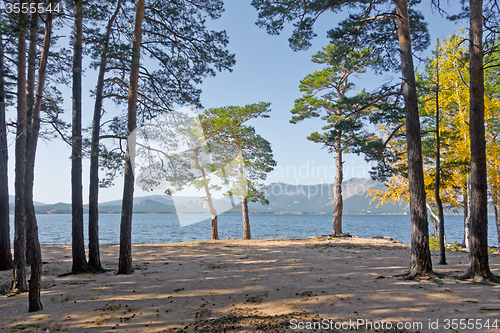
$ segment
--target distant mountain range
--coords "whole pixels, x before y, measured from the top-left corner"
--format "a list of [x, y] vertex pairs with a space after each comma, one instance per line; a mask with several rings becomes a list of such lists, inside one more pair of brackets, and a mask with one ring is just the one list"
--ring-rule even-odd
[[[272, 183], [267, 186], [266, 197], [269, 201], [269, 205], [265, 206], [258, 203], [249, 203], [249, 212], [255, 214], [327, 214], [332, 213], [334, 207], [333, 202], [333, 184], [301, 185], [294, 185], [282, 183]], [[353, 178], [343, 182], [343, 214], [408, 214], [409, 207], [407, 203], [400, 204], [386, 204], [376, 208], [376, 203], [370, 203], [370, 197], [367, 197], [367, 190], [374, 189], [382, 190], [386, 187], [381, 183], [368, 178]], [[206, 202], [197, 197], [175, 197], [175, 205], [172, 197], [165, 195], [153, 195], [134, 198], [133, 212], [138, 214], [207, 213]], [[40, 214], [71, 214], [71, 204], [64, 203], [46, 204], [35, 201], [35, 211]], [[99, 213], [104, 214], [121, 214], [121, 200], [99, 203]], [[239, 204], [224, 213], [241, 213], [241, 204]], [[10, 195], [10, 210], [14, 212], [14, 197]], [[84, 213], [88, 213], [88, 205], [84, 205]]]

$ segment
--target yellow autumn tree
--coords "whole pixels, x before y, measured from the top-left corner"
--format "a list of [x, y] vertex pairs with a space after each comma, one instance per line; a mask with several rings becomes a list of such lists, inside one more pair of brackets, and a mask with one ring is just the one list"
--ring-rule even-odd
[[500, 247], [500, 132], [500, 69], [498, 66], [500, 63], [500, 55], [498, 51], [500, 44], [498, 41], [494, 46], [498, 52], [490, 53], [485, 59], [485, 101], [485, 112], [487, 152], [488, 184], [494, 207], [498, 239], [498, 244]]
[[[442, 179], [440, 190], [443, 203], [448, 206], [459, 207], [460, 187], [461, 183], [459, 179], [466, 167], [458, 168], [467, 164], [468, 130], [465, 119], [468, 114], [468, 97], [464, 95], [469, 91], [462, 86], [460, 75], [466, 80], [468, 79], [467, 67], [462, 67], [461, 59], [467, 50], [460, 42], [460, 36], [454, 35], [448, 39], [439, 44], [433, 58], [429, 59], [424, 72], [419, 75], [420, 91], [420, 106], [424, 162], [424, 177], [428, 206], [435, 206], [434, 197], [434, 189], [435, 167], [434, 163], [435, 149], [435, 127], [434, 116], [436, 112], [436, 87], [439, 94], [441, 150], [441, 160], [450, 161], [442, 166], [445, 175]], [[408, 199], [408, 182], [405, 171], [407, 167], [405, 154], [406, 150], [405, 135], [405, 127], [401, 126], [399, 135], [394, 135], [383, 127], [379, 127], [379, 133], [385, 142], [390, 139], [385, 148], [395, 152], [398, 157], [397, 161], [386, 162], [393, 173], [386, 183], [386, 190], [373, 190], [368, 193], [381, 204], [389, 202], [402, 202]], [[457, 161], [466, 161], [461, 163]]]
[[[467, 37], [463, 30], [461, 34], [454, 34], [447, 39], [438, 43], [432, 58], [428, 60], [425, 70], [419, 75], [420, 91], [420, 105], [424, 162], [424, 172], [427, 202], [432, 214], [432, 209], [436, 204], [434, 191], [435, 187], [436, 163], [435, 159], [436, 147], [436, 110], [439, 110], [440, 159], [441, 166], [440, 196], [444, 205], [449, 208], [463, 208], [465, 218], [468, 214], [470, 149], [469, 128], [469, 77], [467, 56], [468, 52], [467, 43], [463, 42]], [[500, 216], [500, 137], [499, 133], [500, 123], [499, 112], [500, 108], [498, 72], [495, 66], [490, 71], [486, 70], [485, 81], [485, 113], [489, 187]], [[387, 189], [369, 191], [369, 195], [380, 204], [391, 202], [402, 202], [408, 199], [408, 182], [405, 172], [405, 153], [404, 126], [402, 126], [400, 135], [393, 135], [380, 126], [379, 132], [384, 140], [391, 139], [391, 143], [386, 145], [386, 149], [392, 149], [399, 158], [389, 163], [388, 168], [395, 171], [385, 184]], [[464, 221], [464, 235], [467, 234], [468, 221], [466, 217]], [[496, 226], [500, 229], [500, 220]], [[467, 245], [466, 236], [463, 242]]]

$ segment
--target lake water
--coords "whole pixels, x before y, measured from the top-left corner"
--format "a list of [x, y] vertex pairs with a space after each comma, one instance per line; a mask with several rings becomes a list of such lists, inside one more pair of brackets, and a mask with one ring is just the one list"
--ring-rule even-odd
[[[250, 216], [251, 233], [253, 239], [288, 238], [296, 239], [329, 234], [332, 230], [332, 215], [255, 214]], [[176, 214], [136, 214], [133, 216], [132, 237], [132, 243], [165, 243], [201, 240], [209, 240], [211, 236], [210, 221], [207, 220], [181, 228]], [[343, 231], [360, 237], [385, 236], [401, 241], [405, 244], [410, 244], [410, 215], [343, 215]], [[71, 215], [67, 214], [55, 215], [40, 213], [37, 217], [39, 229], [39, 239], [42, 244], [71, 244]], [[119, 244], [120, 214], [102, 214], [99, 221], [100, 225], [99, 231], [101, 244]], [[242, 215], [232, 214], [219, 216], [218, 222], [220, 239], [243, 238]], [[446, 237], [449, 243], [457, 242], [462, 243], [463, 239], [463, 216], [457, 215], [445, 216]], [[497, 246], [497, 233], [493, 216], [489, 216], [488, 231], [488, 241], [490, 246]], [[85, 238], [88, 242], [88, 215], [85, 215]], [[11, 215], [11, 241], [13, 241], [14, 228], [13, 223], [15, 216]]]

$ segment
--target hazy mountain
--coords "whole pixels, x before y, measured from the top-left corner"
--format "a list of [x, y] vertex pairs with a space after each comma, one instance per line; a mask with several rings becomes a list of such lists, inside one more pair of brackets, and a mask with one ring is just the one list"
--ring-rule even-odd
[[[294, 185], [282, 183], [274, 183], [267, 185], [266, 196], [270, 203], [267, 207], [257, 203], [249, 203], [249, 209], [251, 213], [264, 213], [279, 214], [288, 213], [311, 214], [330, 214], [333, 210], [333, 184], [301, 185]], [[386, 204], [377, 208], [375, 203], [370, 204], [370, 197], [366, 197], [368, 189], [384, 189], [384, 184], [367, 178], [352, 178], [343, 183], [344, 214], [406, 214], [408, 210], [408, 204]], [[143, 214], [178, 213], [207, 213], [206, 202], [198, 197], [175, 197], [175, 205], [172, 197], [167, 195], [153, 195], [134, 198], [134, 213]], [[59, 203], [49, 205], [36, 202], [36, 213], [55, 214], [71, 214], [71, 204]], [[121, 214], [121, 200], [99, 203], [99, 211], [103, 214]], [[231, 204], [227, 199], [214, 200], [218, 207], [225, 207], [220, 211], [230, 209], [225, 213], [241, 213], [241, 203], [231, 208]], [[84, 212], [88, 214], [88, 205], [84, 205]], [[11, 205], [11, 212], [15, 208]]]
[[[269, 201], [269, 206], [265, 206], [253, 203], [249, 204], [249, 208], [258, 211], [273, 213], [332, 213], [334, 207], [333, 200], [333, 184], [301, 185], [294, 185], [282, 183], [268, 184], [266, 197]], [[342, 183], [343, 197], [343, 214], [405, 214], [407, 210], [407, 204], [386, 204], [377, 208], [377, 203], [370, 204], [370, 197], [367, 197], [367, 190], [377, 189], [382, 190], [386, 187], [381, 183], [368, 178], [352, 178]]]
[[[12, 214], [14, 212], [15, 206], [15, 197], [11, 195], [9, 195], [9, 210]], [[33, 202], [35, 207], [40, 206], [46, 205], [47, 204], [43, 203], [40, 202], [35, 201]]]
[[[145, 201], [148, 200], [168, 205], [174, 205], [172, 197], [168, 195], [149, 195], [151, 196], [137, 197], [134, 198], [134, 204], [140, 204]], [[201, 199], [197, 199], [196, 197], [176, 196], [176, 202], [180, 202], [183, 203], [191, 201], [201, 201]], [[99, 204], [99, 206], [121, 206], [122, 201], [121, 199], [102, 203]]]
[[[134, 204], [133, 212], [137, 214], [160, 214], [175, 213], [175, 208], [173, 204], [171, 205], [163, 204], [159, 202], [152, 200], [146, 199]], [[56, 204], [39, 206], [35, 207], [35, 211], [40, 214], [71, 214], [71, 204], [58, 203]], [[121, 214], [121, 205], [111, 204], [99, 205], [99, 212], [102, 214]], [[88, 213], [88, 205], [84, 205], [84, 213]]]
[[[15, 199], [15, 197], [11, 195], [9, 195], [9, 205], [14, 205]], [[46, 205], [45, 203], [41, 203], [41, 202], [34, 201], [34, 206], [37, 206]]]

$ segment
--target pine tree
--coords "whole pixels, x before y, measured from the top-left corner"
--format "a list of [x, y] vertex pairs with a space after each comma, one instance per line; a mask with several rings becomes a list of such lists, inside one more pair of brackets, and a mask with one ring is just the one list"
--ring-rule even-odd
[[491, 280], [497, 280], [491, 272], [489, 267], [488, 256], [487, 231], [487, 174], [485, 128], [484, 103], [484, 78], [483, 55], [483, 0], [471, 0], [469, 16], [470, 24], [469, 60], [470, 64], [469, 68], [470, 80], [469, 86], [470, 92], [470, 117], [469, 130], [471, 143], [470, 147], [471, 155], [471, 193], [470, 222], [470, 244], [469, 267], [461, 277], [466, 278], [477, 276]]
[[[225, 177], [232, 181], [232, 188], [227, 192], [227, 196], [239, 196], [242, 207], [243, 227], [243, 239], [251, 239], [251, 232], [249, 216], [248, 201], [268, 204], [263, 191], [266, 187], [258, 181], [265, 180], [268, 173], [272, 171], [276, 163], [273, 157], [271, 146], [269, 142], [256, 133], [254, 128], [243, 124], [248, 120], [261, 117], [268, 118], [270, 104], [261, 102], [256, 104], [249, 104], [242, 107], [236, 106], [228, 106], [220, 108], [212, 108], [204, 112], [202, 119], [202, 125], [209, 142], [221, 143], [232, 146], [236, 149], [238, 157], [230, 162], [226, 160], [229, 165], [233, 163], [233, 167], [224, 169]], [[225, 165], [223, 157], [220, 164]], [[235, 153], [229, 156], [234, 157]]]
[[[289, 40], [292, 47], [297, 50], [310, 46], [309, 40], [315, 36], [313, 27], [318, 15], [327, 11], [335, 12], [348, 7], [361, 7], [361, 13], [350, 14], [349, 18], [340, 23], [338, 28], [330, 30], [327, 35], [334, 40], [343, 40], [345, 46], [361, 46], [372, 47], [374, 56], [385, 54], [374, 66], [375, 69], [401, 68], [402, 78], [402, 94], [404, 98], [405, 112], [410, 202], [410, 210], [412, 227], [411, 266], [407, 278], [432, 275], [432, 265], [430, 253], [425, 188], [424, 183], [422, 159], [421, 138], [412, 49], [418, 50], [427, 47], [429, 43], [429, 36], [421, 14], [412, 8], [408, 9], [407, 0], [399, 0], [372, 2], [367, 6], [363, 6], [364, 1], [333, 1], [311, 0], [302, 2], [283, 0], [278, 1], [260, 0], [253, 0], [252, 4], [259, 12], [258, 24], [272, 34], [278, 34], [283, 27], [285, 21], [294, 21], [295, 30]], [[385, 7], [379, 11], [379, 6], [385, 6], [390, 3], [393, 5], [393, 10], [388, 12]], [[412, 1], [411, 5], [416, 5], [420, 1]], [[400, 57], [399, 63], [395, 58], [398, 53]]]
[[124, 188], [122, 204], [122, 210], [120, 230], [120, 248], [118, 274], [132, 274], [133, 272], [131, 249], [131, 233], [133, 204], [134, 178], [132, 166], [135, 158], [135, 136], [133, 133], [136, 128], [138, 81], [141, 52], [142, 30], [142, 26], [144, 18], [144, 0], [138, 0], [135, 19], [135, 25], [133, 37], [131, 68], [129, 86], [127, 128], [127, 139], [128, 137], [124, 177]]
[[[33, 95], [33, 102], [27, 104], [32, 108], [29, 113], [27, 133], [27, 152], [26, 175], [26, 193], [27, 239], [29, 256], [31, 263], [31, 276], [29, 282], [29, 312], [35, 312], [43, 309], [40, 297], [41, 280], [42, 272], [42, 262], [41, 249], [38, 237], [38, 229], [33, 201], [34, 171], [36, 150], [40, 129], [40, 112], [42, 108], [42, 101], [44, 93], [47, 65], [49, 54], [49, 49], [51, 42], [53, 17], [52, 12], [47, 12], [45, 23], [45, 28], [44, 37], [37, 78], [36, 91]], [[48, 3], [52, 8], [54, 5], [54, 1], [50, 0]], [[37, 17], [37, 13], [31, 15]], [[32, 42], [36, 39], [34, 36]]]
[[[7, 73], [7, 67], [4, 61], [4, 44], [3, 40], [4, 36], [3, 31], [3, 24], [0, 28], [0, 112], [0, 270], [7, 270], [13, 267], [10, 238], [9, 211], [8, 174], [8, 152], [7, 139], [6, 116], [6, 103], [7, 103], [5, 91], [5, 76]], [[0, 13], [0, 20], [2, 17]]]
[[[17, 41], [17, 119], [15, 157], [15, 223], [14, 246], [14, 272], [12, 288], [13, 293], [23, 292], [28, 290], [26, 280], [26, 219], [25, 186], [27, 137], [26, 133], [27, 125], [26, 66], [26, 32], [28, 24], [28, 17], [21, 11], [18, 15]], [[27, 4], [27, 1], [21, 1], [21, 4]]]
[[74, 27], [73, 48], [74, 52], [73, 57], [73, 74], [72, 91], [73, 95], [72, 122], [72, 134], [71, 138], [72, 152], [71, 159], [72, 163], [71, 174], [72, 200], [72, 255], [73, 259], [72, 270], [73, 273], [82, 273], [88, 271], [88, 267], [85, 254], [83, 213], [82, 180], [82, 49], [83, 45], [82, 39], [83, 2], [80, 0], [75, 0], [74, 7]]
[[[205, 25], [205, 18], [218, 19], [223, 9], [223, 4], [221, 0], [182, 2], [149, 1], [145, 4], [143, 26], [141, 37], [142, 43], [138, 45], [141, 53], [157, 64], [150, 67], [151, 62], [146, 66], [138, 61], [134, 66], [129, 60], [139, 49], [127, 47], [117, 48], [109, 58], [111, 70], [104, 89], [104, 97], [111, 97], [118, 101], [129, 100], [129, 108], [135, 108], [136, 119], [135, 124], [131, 117], [127, 116], [132, 121], [127, 129], [123, 127], [125, 117], [116, 117], [110, 127], [113, 134], [100, 136], [100, 138], [109, 137], [124, 140], [135, 128], [164, 113], [173, 110], [174, 105], [194, 104], [199, 105], [200, 90], [195, 87], [204, 77], [216, 75], [216, 70], [230, 69], [234, 62], [234, 56], [224, 49], [228, 42], [225, 32], [209, 31]], [[121, 236], [122, 248], [120, 273], [131, 273], [131, 234], [133, 174], [131, 174], [132, 167], [126, 159], [133, 160], [134, 153], [130, 151], [125, 159], [125, 178], [126, 186], [122, 208], [122, 229]], [[118, 32], [129, 41], [136, 41], [139, 36], [134, 39], [130, 33], [126, 18], [119, 24]], [[136, 101], [132, 100], [133, 75], [128, 81], [124, 79], [126, 71], [137, 73], [137, 92]], [[129, 138], [129, 147], [133, 145], [133, 138]], [[132, 8], [125, 8], [124, 12], [129, 13]], [[170, 22], [177, 22], [173, 26]]]
[[[99, 59], [100, 63], [99, 68], [98, 78], [96, 86], [94, 111], [92, 127], [92, 133], [90, 153], [90, 177], [89, 200], [89, 257], [88, 264], [91, 269], [96, 272], [102, 272], [103, 270], [100, 259], [99, 238], [99, 226], [98, 222], [99, 218], [98, 209], [99, 177], [99, 138], [101, 130], [101, 116], [103, 105], [103, 97], [105, 76], [108, 64], [108, 60], [111, 34], [113, 27], [122, 3], [121, 0], [117, 0], [116, 9], [112, 14], [108, 21], [104, 35], [102, 39], [103, 45]], [[93, 33], [97, 36], [97, 31]]]
[[371, 50], [367, 48], [351, 51], [347, 54], [342, 54], [342, 46], [331, 44], [311, 57], [313, 62], [327, 66], [326, 68], [309, 75], [301, 81], [300, 89], [305, 95], [296, 101], [292, 112], [293, 116], [290, 122], [295, 124], [307, 118], [320, 117], [328, 124], [322, 127], [323, 133], [314, 132], [306, 139], [322, 144], [335, 154], [336, 166], [336, 175], [334, 185], [333, 237], [342, 235], [342, 218], [343, 202], [342, 197], [343, 163], [342, 157], [344, 152], [356, 145], [363, 128], [363, 121], [367, 120], [367, 109], [360, 106], [359, 98], [348, 98], [347, 93], [354, 88], [354, 84], [349, 81], [352, 75], [363, 73], [375, 60], [370, 58]]

